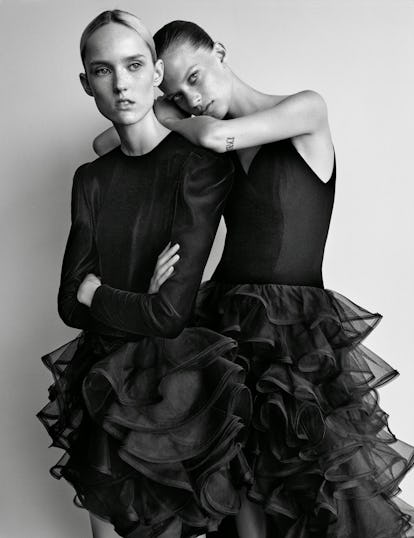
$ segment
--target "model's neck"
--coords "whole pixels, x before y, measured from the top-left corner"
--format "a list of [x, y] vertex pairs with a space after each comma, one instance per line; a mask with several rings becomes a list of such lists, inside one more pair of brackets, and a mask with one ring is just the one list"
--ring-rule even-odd
[[156, 118], [152, 108], [139, 122], [129, 125], [114, 124], [121, 141], [121, 149], [126, 155], [137, 156], [147, 153], [157, 146], [162, 139], [169, 133], [169, 130], [162, 126]]
[[251, 114], [272, 106], [276, 96], [265, 94], [260, 92], [241, 80], [234, 72], [230, 70], [230, 73], [232, 85], [230, 105], [228, 114], [228, 118], [235, 118]]

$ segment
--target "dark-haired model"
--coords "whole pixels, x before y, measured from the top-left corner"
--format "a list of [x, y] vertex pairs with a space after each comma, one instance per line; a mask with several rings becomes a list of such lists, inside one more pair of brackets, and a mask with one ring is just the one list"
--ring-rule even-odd
[[[235, 170], [230, 158], [195, 146], [178, 134], [169, 131], [158, 122], [153, 111], [154, 89], [162, 79], [162, 62], [156, 60], [154, 44], [148, 31], [135, 16], [117, 10], [104, 12], [91, 22], [82, 36], [81, 50], [85, 73], [80, 76], [85, 91], [94, 98], [100, 112], [114, 123], [122, 144], [103, 157], [80, 167], [75, 174], [72, 195], [72, 224], [64, 256], [58, 300], [59, 312], [65, 324], [84, 330], [80, 337], [44, 357], [45, 364], [52, 370], [55, 381], [50, 390], [50, 402], [38, 415], [52, 437], [53, 445], [65, 449], [64, 455], [52, 470], [54, 477], [67, 479], [76, 489], [76, 503], [90, 511], [94, 538], [114, 537], [113, 524], [117, 536], [128, 538], [195, 537], [216, 529], [225, 515], [236, 514], [240, 506], [239, 493], [234, 489], [229, 466], [240, 468], [245, 459], [240, 449], [251, 406], [242, 367], [229, 360], [236, 345], [232, 339], [204, 328], [188, 328], [188, 320]], [[157, 262], [159, 251], [169, 242], [180, 245], [181, 259], [163, 253]]]
[[[240, 80], [226, 63], [226, 52], [222, 44], [216, 43], [196, 24], [175, 20], [154, 35], [158, 56], [164, 61], [165, 75], [161, 86], [166, 98], [157, 104], [157, 116], [167, 126], [194, 142], [219, 152], [237, 150], [237, 177], [225, 211], [227, 234], [223, 255], [211, 282], [204, 286], [199, 294], [198, 321], [239, 341], [238, 363], [244, 367], [255, 407], [245, 451], [254, 479], [245, 482], [246, 500], [236, 519], [240, 538], [398, 538], [412, 536], [411, 508], [403, 506], [396, 496], [400, 481], [413, 463], [413, 448], [396, 439], [388, 429], [386, 413], [379, 408], [376, 389], [398, 373], [361, 343], [381, 319], [338, 294], [324, 289], [321, 268], [334, 199], [336, 177], [334, 152], [324, 100], [316, 92], [306, 91], [289, 96], [265, 95]], [[96, 141], [96, 149], [103, 151], [113, 143], [108, 133]], [[229, 536], [236, 531], [222, 525], [221, 536]]]

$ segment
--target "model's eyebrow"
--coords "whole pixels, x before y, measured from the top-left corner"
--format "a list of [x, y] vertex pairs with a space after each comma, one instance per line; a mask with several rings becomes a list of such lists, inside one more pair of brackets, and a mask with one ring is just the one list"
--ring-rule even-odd
[[[191, 71], [195, 69], [197, 66], [197, 64], [195, 64], [190, 67], [189, 67], [185, 73], [185, 74], [182, 79], [182, 82], [184, 82], [188, 77]], [[178, 92], [179, 94], [179, 89], [177, 92], [173, 92], [169, 94], [166, 95], [167, 100], [168, 99], [172, 99]]]
[[191, 71], [197, 67], [197, 64], [195, 64], [188, 68], [188, 69], [185, 74], [183, 78], [183, 81], [187, 79]]
[[[145, 55], [139, 54], [131, 56], [130, 56], [123, 59], [124, 62], [129, 62], [139, 60], [144, 60], [146, 59]], [[98, 65], [113, 65], [109, 62], [105, 60], [94, 60], [88, 63], [92, 67]]]
[[146, 58], [146, 56], [142, 54], [135, 54], [137, 55], [130, 56], [126, 58], [125, 57], [125, 61], [129, 61], [140, 60], [145, 60]]

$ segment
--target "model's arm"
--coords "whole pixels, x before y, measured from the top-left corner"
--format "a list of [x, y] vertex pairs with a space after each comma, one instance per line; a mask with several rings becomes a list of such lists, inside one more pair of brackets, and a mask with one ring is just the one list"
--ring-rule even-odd
[[83, 174], [86, 164], [76, 171], [73, 181], [71, 207], [71, 227], [64, 254], [58, 298], [58, 309], [61, 319], [69, 326], [81, 329], [89, 329], [91, 322], [90, 309], [77, 300], [77, 291], [81, 282], [89, 272], [98, 273], [97, 261], [91, 215], [85, 194]]
[[237, 150], [260, 145], [284, 139], [297, 137], [303, 135], [324, 135], [329, 133], [328, 125], [327, 108], [322, 96], [313, 91], [307, 90], [282, 98], [278, 103], [272, 107], [246, 116], [233, 119], [221, 120], [205, 116], [199, 116], [182, 119], [176, 116], [173, 107], [167, 108], [163, 111], [159, 106], [159, 111], [162, 117], [157, 114], [158, 119], [168, 128], [178, 132], [194, 143], [221, 153], [230, 150]]
[[[256, 146], [288, 138], [295, 138], [304, 135], [314, 135], [322, 137], [329, 137], [329, 131], [327, 109], [324, 99], [316, 92], [307, 90], [283, 98], [273, 107], [243, 117], [226, 120], [221, 120], [207, 116], [200, 116], [184, 117], [183, 113], [172, 103], [160, 98], [156, 101], [155, 106], [157, 117], [166, 127], [181, 134], [194, 143], [220, 153], [225, 151], [242, 149]], [[101, 156], [119, 145], [119, 138], [115, 129], [112, 127], [99, 135], [94, 141], [93, 146], [96, 153]]]
[[95, 152], [98, 156], [102, 156], [112, 150], [116, 147], [120, 145], [120, 139], [116, 129], [112, 126], [100, 134], [94, 139], [93, 144], [93, 148]]
[[[79, 300], [79, 287], [87, 278], [91, 286], [98, 287], [101, 283], [94, 273], [98, 272], [98, 262], [95, 248], [93, 227], [90, 208], [85, 190], [85, 179], [84, 172], [86, 165], [76, 171], [73, 181], [71, 207], [71, 219], [72, 223], [67, 242], [63, 261], [58, 298], [58, 310], [61, 318], [69, 326], [85, 330], [90, 328], [99, 326], [91, 316], [89, 308]], [[149, 288], [149, 293], [156, 293], [162, 285], [172, 274], [179, 257], [179, 245], [169, 243], [159, 255]]]
[[115, 329], [142, 335], [173, 337], [177, 335], [184, 329], [192, 311], [193, 304], [211, 248], [224, 206], [225, 200], [231, 188], [233, 176], [233, 164], [227, 156], [220, 156], [204, 150], [189, 155], [183, 166], [172, 229], [171, 243], [180, 245], [180, 259], [175, 265], [173, 273], [156, 294], [135, 293], [117, 289], [104, 284], [96, 288], [90, 304], [91, 315], [98, 321]]

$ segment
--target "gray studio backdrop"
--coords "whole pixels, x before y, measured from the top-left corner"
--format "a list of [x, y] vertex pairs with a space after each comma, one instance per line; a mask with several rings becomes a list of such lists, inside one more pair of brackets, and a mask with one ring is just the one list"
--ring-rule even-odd
[[[368, 345], [400, 371], [401, 376], [381, 391], [381, 405], [390, 415], [390, 425], [399, 438], [414, 444], [414, 428], [412, 416], [413, 368], [412, 324], [413, 276], [412, 223], [413, 189], [414, 1], [258, 0], [244, 3], [239, 0], [143, 0], [139, 1], [77, 0], [1, 0], [0, 4], [1, 106], [1, 281], [0, 443], [0, 538], [88, 538], [88, 515], [71, 504], [73, 493], [68, 484], [50, 479], [47, 469], [59, 458], [60, 450], [47, 448], [49, 439], [34, 414], [45, 404], [50, 377], [40, 362], [41, 355], [71, 339], [77, 332], [65, 327], [56, 314], [56, 297], [61, 261], [69, 224], [70, 192], [73, 172], [80, 163], [93, 159], [91, 139], [108, 124], [98, 115], [93, 102], [82, 91], [77, 77], [81, 67], [77, 44], [83, 27], [103, 9], [118, 7], [138, 13], [153, 31], [173, 18], [189, 19], [200, 23], [228, 48], [229, 60], [236, 72], [262, 90], [284, 94], [310, 88], [323, 93], [328, 103], [338, 165], [337, 198], [328, 242], [324, 270], [326, 286], [341, 292], [372, 311], [380, 311], [385, 318], [369, 339]], [[402, 485], [405, 499], [414, 504], [414, 478], [411, 474]], [[219, 257], [220, 240], [208, 266], [207, 277]]]

